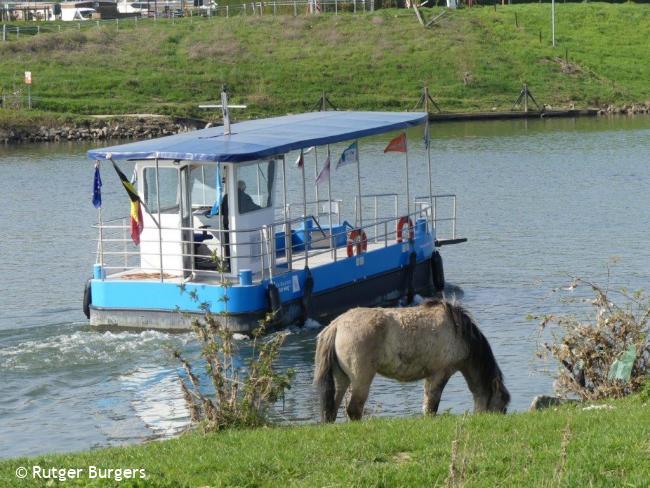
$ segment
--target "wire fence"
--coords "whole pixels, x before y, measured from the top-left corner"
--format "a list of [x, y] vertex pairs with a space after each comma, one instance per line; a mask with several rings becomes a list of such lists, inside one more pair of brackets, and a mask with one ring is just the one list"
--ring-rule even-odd
[[253, 16], [297, 15], [309, 15], [371, 12], [375, 10], [375, 0], [286, 0], [280, 1], [243, 3], [236, 5], [215, 6], [176, 9], [166, 6], [165, 10], [145, 12], [134, 16], [111, 19], [94, 19], [67, 21], [44, 21], [19, 23], [15, 22], [2, 24], [1, 42], [5, 42], [27, 36], [33, 36], [47, 33], [77, 30], [99, 29], [108, 27], [119, 31], [120, 28], [136, 28], [140, 25], [149, 25], [159, 22], [164, 22], [168, 24], [182, 24], [208, 20], [212, 18], [223, 18]]

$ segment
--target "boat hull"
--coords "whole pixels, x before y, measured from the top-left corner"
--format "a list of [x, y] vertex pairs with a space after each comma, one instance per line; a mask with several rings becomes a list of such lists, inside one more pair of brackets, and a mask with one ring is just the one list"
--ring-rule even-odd
[[[290, 325], [303, 323], [305, 316], [324, 323], [348, 309], [357, 306], [377, 306], [394, 304], [399, 298], [407, 293], [410, 277], [408, 266], [399, 268], [313, 294], [308, 309], [305, 310], [304, 300], [300, 298], [283, 303], [280, 316], [274, 327], [284, 327]], [[90, 305], [90, 324], [96, 328], [149, 329], [181, 332], [191, 330], [193, 320], [203, 316], [203, 312], [181, 312], [173, 310], [104, 308]], [[227, 327], [234, 332], [249, 334], [256, 328], [268, 312], [268, 307], [254, 312], [230, 313], [227, 318]], [[432, 290], [430, 259], [416, 264], [413, 271], [412, 285], [415, 292], [428, 295]]]

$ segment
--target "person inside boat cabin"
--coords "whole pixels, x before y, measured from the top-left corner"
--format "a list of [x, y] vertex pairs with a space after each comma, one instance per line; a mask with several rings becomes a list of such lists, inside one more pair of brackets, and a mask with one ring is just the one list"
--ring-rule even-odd
[[251, 196], [246, 193], [246, 183], [242, 180], [238, 180], [238, 210], [240, 214], [247, 213], [252, 211], [261, 209], [261, 207], [254, 202]]

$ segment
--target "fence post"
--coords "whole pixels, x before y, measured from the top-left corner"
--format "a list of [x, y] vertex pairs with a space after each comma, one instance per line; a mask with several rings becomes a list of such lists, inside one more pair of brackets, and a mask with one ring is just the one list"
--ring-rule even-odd
[[335, 15], [338, 15], [338, 0], [335, 0]]
[[59, 23], [58, 27], [58, 31], [61, 32], [61, 26]]
[[138, 21], [138, 17], [137, 14], [134, 18], [135, 22], [134, 24], [136, 28], [137, 27]]
[[80, 32], [81, 28], [81, 22], [78, 22], [78, 29]]
[[16, 36], [17, 40], [19, 38], [20, 28], [18, 27], [16, 27]]
[[353, 12], [356, 13], [357, 11], [357, 5], [356, 0], [354, 0], [353, 5]]
[[40, 33], [40, 25], [37, 25], [37, 35], [41, 34]]
[[294, 8], [294, 16], [297, 16], [297, 9], [296, 0], [294, 0], [293, 4]]
[[2, 35], [2, 41], [5, 42], [6, 40], [6, 24], [3, 24]]
[[98, 19], [96, 22], [96, 26], [98, 30], [100, 27], [100, 23]]

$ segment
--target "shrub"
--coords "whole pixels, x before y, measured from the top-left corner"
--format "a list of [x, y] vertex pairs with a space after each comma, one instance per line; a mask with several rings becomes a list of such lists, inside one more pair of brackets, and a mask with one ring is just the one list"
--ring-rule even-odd
[[[228, 290], [231, 284], [224, 276], [229, 265], [213, 251], [211, 258], [220, 274], [224, 292], [219, 300], [224, 303], [224, 312], [217, 315], [210, 312], [209, 303], [199, 303], [198, 293], [194, 290], [189, 292], [190, 298], [199, 304], [200, 308], [205, 311], [204, 318], [192, 320], [193, 329], [201, 342], [201, 354], [212, 390], [209, 394], [190, 364], [177, 350], [174, 355], [181, 363], [185, 372], [185, 377], [179, 377], [184, 397], [190, 411], [192, 423], [199, 423], [205, 431], [214, 431], [234, 427], [255, 427], [268, 423], [268, 410], [290, 386], [294, 373], [290, 368], [280, 374], [273, 368], [288, 333], [282, 332], [269, 336], [264, 335], [273, 317], [269, 314], [252, 333], [252, 352], [248, 361], [239, 361], [239, 350], [232, 331], [228, 326]], [[181, 284], [181, 293], [186, 292], [185, 287]]]
[[[648, 340], [648, 319], [650, 315], [650, 301], [642, 291], [630, 293], [625, 290], [610, 292], [605, 288], [576, 277], [569, 288], [572, 290], [580, 286], [588, 286], [595, 297], [587, 302], [594, 308], [589, 320], [580, 320], [575, 314], [561, 315], [546, 315], [541, 318], [540, 326], [542, 331], [551, 329], [551, 340], [540, 345], [539, 356], [551, 356], [560, 364], [554, 388], [562, 396], [576, 396], [584, 400], [591, 400], [624, 396], [642, 389], [650, 369], [650, 344]], [[586, 300], [573, 299], [566, 302], [578, 304]], [[610, 295], [617, 295], [619, 303], [611, 301]]]
[[[221, 316], [208, 312], [203, 319], [193, 321], [193, 327], [201, 343], [201, 356], [204, 361], [209, 385], [204, 383], [194, 371], [193, 366], [177, 351], [174, 355], [181, 361], [185, 374], [180, 380], [185, 399], [190, 411], [192, 422], [200, 424], [205, 431], [213, 431], [233, 427], [255, 427], [268, 423], [268, 408], [279, 399], [285, 390], [289, 388], [294, 372], [290, 369], [280, 373], [273, 368], [280, 352], [280, 348], [286, 337], [287, 333], [276, 333], [271, 336], [264, 336], [267, 327], [263, 324], [253, 332], [252, 343], [252, 353], [249, 360], [244, 361], [245, 366], [238, 366], [239, 350], [233, 332], [227, 328], [227, 321]], [[213, 391], [206, 392], [210, 385]]]

